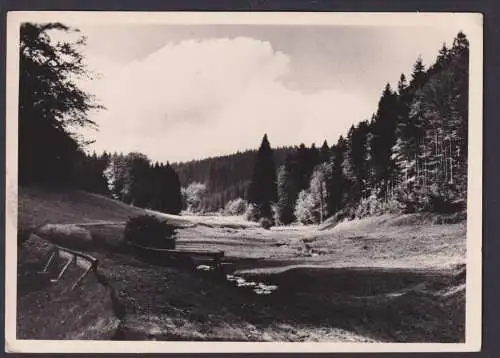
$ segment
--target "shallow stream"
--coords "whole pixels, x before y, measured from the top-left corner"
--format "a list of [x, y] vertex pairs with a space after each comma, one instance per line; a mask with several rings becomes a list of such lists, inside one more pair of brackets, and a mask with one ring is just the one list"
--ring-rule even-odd
[[[226, 274], [225, 279], [237, 287], [243, 288], [247, 288], [251, 289], [255, 294], [262, 295], [268, 295], [274, 293], [278, 289], [278, 285], [270, 285], [260, 282], [252, 281], [248, 281], [243, 277], [232, 274]], [[200, 265], [196, 267], [196, 271], [212, 271], [216, 269], [212, 266], [204, 265]]]

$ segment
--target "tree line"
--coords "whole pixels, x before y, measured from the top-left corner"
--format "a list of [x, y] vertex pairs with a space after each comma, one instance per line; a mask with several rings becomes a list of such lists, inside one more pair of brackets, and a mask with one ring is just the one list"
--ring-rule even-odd
[[76, 188], [113, 197], [126, 203], [158, 210], [168, 213], [178, 214], [182, 208], [181, 190], [178, 175], [169, 164], [153, 163], [142, 153], [89, 155], [85, 152], [86, 146], [90, 143], [77, 134], [77, 128], [98, 126], [87, 117], [92, 111], [105, 109], [93, 95], [82, 90], [78, 85], [78, 80], [95, 76], [86, 68], [82, 51], [87, 41], [84, 36], [54, 42], [50, 36], [51, 31], [78, 34], [78, 30], [59, 23], [36, 24], [32, 23], [22, 23], [20, 29], [20, 58], [18, 140], [18, 180], [20, 185], [38, 185]]
[[[233, 154], [190, 161], [177, 163], [172, 163], [172, 166], [179, 176], [182, 187], [186, 189], [192, 185], [188, 192], [193, 192], [191, 197], [196, 197], [196, 205], [197, 211], [210, 212], [218, 211], [226, 206], [228, 202], [241, 198], [243, 199], [248, 196], [248, 191], [253, 169], [253, 163], [257, 154], [257, 150], [248, 150], [239, 152]], [[283, 164], [287, 153], [294, 149], [291, 147], [278, 147], [273, 150], [273, 155], [277, 166]], [[204, 189], [200, 188], [204, 185]]]
[[409, 212], [424, 211], [446, 212], [464, 210], [467, 193], [468, 97], [469, 42], [462, 32], [458, 33], [450, 48], [443, 45], [434, 64], [426, 69], [419, 57], [415, 63], [409, 79], [402, 73], [396, 89], [386, 84], [373, 117], [354, 125], [331, 146], [325, 141], [321, 147], [300, 145], [273, 149], [266, 134], [258, 151], [253, 150], [220, 157], [175, 164], [153, 163], [142, 153], [89, 155], [85, 153], [87, 141], [76, 134], [79, 127], [98, 127], [87, 118], [90, 112], [104, 109], [92, 95], [81, 90], [77, 84], [77, 78], [92, 76], [85, 67], [81, 50], [86, 38], [54, 43], [47, 34], [51, 31], [77, 31], [59, 23], [47, 24], [23, 23], [20, 32], [19, 133], [19, 184], [24, 185], [51, 185], [72, 187], [110, 196], [127, 203], [175, 214], [188, 207], [200, 211], [213, 211], [229, 206], [235, 212], [249, 211], [252, 219], [267, 218], [279, 224], [288, 224], [296, 220], [306, 223], [318, 223], [331, 216], [355, 216], [391, 211]]
[[81, 155], [75, 166], [75, 170], [77, 179], [74, 184], [76, 188], [114, 198], [128, 204], [172, 214], [179, 214], [183, 207], [183, 203], [179, 178], [176, 172], [169, 163], [152, 162], [146, 155], [138, 152], [132, 152], [127, 154], [119, 153], [110, 154], [105, 152], [100, 155]]

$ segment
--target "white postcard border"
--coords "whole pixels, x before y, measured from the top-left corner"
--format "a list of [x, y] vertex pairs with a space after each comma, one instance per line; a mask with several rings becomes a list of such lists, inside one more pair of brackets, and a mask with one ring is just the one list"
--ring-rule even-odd
[[[5, 350], [9, 352], [100, 353], [183, 353], [210, 352], [214, 353], [233, 352], [452, 352], [479, 351], [481, 346], [482, 282], [482, 147], [483, 118], [482, 114], [483, 48], [483, 15], [476, 13], [354, 13], [242, 12], [41, 12], [9, 12], [7, 17], [6, 116], [6, 194], [5, 211], [6, 215], [5, 240], [6, 250], [5, 271]], [[458, 26], [468, 37], [470, 44], [468, 196], [466, 305], [466, 343], [248, 343], [192, 342], [76, 341], [16, 340], [17, 234], [17, 140], [19, 61], [19, 25], [25, 21], [41, 22], [57, 21], [70, 24], [103, 23], [107, 24], [138, 23], [161, 23], [189, 25], [204, 24], [230, 24], [328, 26], [376, 26], [393, 27], [408, 26], [423, 27]]]

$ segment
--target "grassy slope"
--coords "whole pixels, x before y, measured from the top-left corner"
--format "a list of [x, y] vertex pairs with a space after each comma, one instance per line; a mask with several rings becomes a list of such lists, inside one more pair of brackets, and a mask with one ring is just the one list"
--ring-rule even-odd
[[116, 201], [101, 196], [88, 193], [82, 191], [50, 190], [34, 188], [19, 187], [18, 203], [19, 207], [18, 225], [21, 229], [39, 226], [45, 223], [79, 223], [109, 221], [125, 221], [129, 216], [133, 216], [145, 212], [141, 209], [132, 207]]
[[113, 302], [111, 298], [111, 290], [100, 282], [95, 275], [89, 274], [72, 291], [72, 286], [84, 271], [79, 267], [70, 267], [57, 284], [51, 284], [42, 277], [33, 273], [39, 271], [48, 256], [51, 244], [34, 235], [23, 244], [23, 249], [19, 251], [18, 274], [17, 339], [111, 339], [117, 329], [120, 322], [114, 311]]
[[[117, 251], [121, 240], [122, 224], [92, 225], [96, 222], [123, 222], [127, 217], [143, 211], [108, 199], [84, 193], [50, 193], [33, 189], [21, 189], [20, 194], [20, 224], [31, 225], [47, 221], [54, 223], [87, 223], [96, 245], [91, 250], [100, 260], [100, 272], [113, 287], [125, 312], [120, 332], [124, 339], [269, 340], [320, 340], [459, 341], [464, 339], [464, 298], [463, 279], [458, 279], [454, 266], [465, 261], [465, 224], [433, 225], [414, 217], [380, 217], [340, 225], [333, 229], [320, 230], [316, 227], [273, 228], [270, 232], [233, 218], [199, 217], [182, 218], [162, 215], [168, 220], [180, 224], [178, 248], [200, 248], [223, 249], [234, 270], [251, 279], [278, 284], [280, 290], [269, 296], [260, 297], [247, 290], [234, 288], [229, 284], [177, 269], [150, 265]], [[446, 297], [445, 291], [452, 287], [458, 291]]]

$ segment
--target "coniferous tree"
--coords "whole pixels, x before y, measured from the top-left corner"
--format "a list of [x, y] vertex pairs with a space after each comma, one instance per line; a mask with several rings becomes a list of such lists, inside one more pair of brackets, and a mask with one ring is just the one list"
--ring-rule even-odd
[[297, 176], [295, 172], [297, 170], [297, 166], [293, 153], [287, 157], [284, 165], [280, 167], [278, 174], [278, 198], [277, 207], [279, 222], [285, 225], [289, 224], [295, 220], [294, 211], [299, 192], [299, 188], [296, 180]]
[[467, 115], [468, 93], [468, 43], [464, 34], [458, 33], [452, 48], [448, 49], [444, 45], [440, 51], [436, 62], [425, 74], [417, 69], [414, 78], [425, 78], [425, 81], [413, 81], [405, 92], [412, 96], [409, 104], [407, 120], [399, 120], [397, 133], [398, 138], [392, 154], [398, 165], [403, 184], [401, 186], [403, 193], [402, 199], [408, 210], [455, 210], [452, 201], [465, 202], [467, 176], [466, 172], [467, 164], [466, 156], [468, 119]]
[[299, 191], [307, 189], [309, 182], [310, 176], [312, 172], [311, 168], [311, 164], [309, 161], [308, 149], [302, 142], [297, 149], [296, 154], [296, 161], [297, 169], [295, 173], [296, 176], [295, 180], [298, 186]]
[[370, 179], [372, 189], [378, 188], [380, 196], [384, 194], [390, 189], [395, 171], [395, 165], [392, 158], [392, 148], [395, 144], [396, 140], [397, 113], [398, 109], [397, 95], [393, 93], [389, 84], [387, 84], [380, 99], [377, 112], [370, 126], [369, 155], [371, 171]]
[[109, 191], [113, 197], [126, 203], [135, 205], [140, 207], [149, 208], [172, 214], [179, 214], [182, 209], [182, 196], [180, 184], [178, 176], [175, 171], [168, 163], [165, 165], [157, 163], [151, 165], [150, 160], [143, 153], [130, 153], [127, 155], [119, 154], [115, 154], [110, 157], [109, 163], [104, 171], [104, 175], [107, 180]]
[[368, 170], [368, 140], [369, 128], [367, 120], [359, 123], [356, 127], [352, 126], [348, 133], [343, 165], [343, 173], [349, 187], [348, 194], [349, 200], [352, 204], [358, 202], [363, 196], [367, 194], [367, 181], [369, 173]]
[[424, 83], [426, 79], [426, 76], [425, 67], [421, 56], [419, 56], [416, 61], [413, 67], [413, 71], [411, 77], [410, 85], [412, 89], [416, 89], [421, 87]]
[[[203, 204], [207, 211], [215, 211], [226, 206], [227, 202], [240, 198], [247, 199], [249, 182], [251, 178], [257, 150], [247, 150], [233, 154], [179, 163], [173, 163], [172, 166], [178, 174], [182, 186], [186, 187], [193, 182], [198, 182], [206, 184], [208, 189], [206, 196], [203, 199]], [[275, 162], [277, 168], [284, 164], [286, 155], [294, 151], [294, 147], [279, 147], [273, 149], [273, 155]], [[226, 201], [224, 202], [216, 198], [224, 196]], [[217, 206], [219, 201], [223, 206]]]
[[182, 200], [181, 187], [178, 175], [168, 162], [167, 165], [162, 168], [162, 176], [164, 184], [160, 195], [163, 199], [162, 204], [162, 211], [166, 213], [173, 214], [179, 214], [182, 209]]
[[266, 133], [265, 134], [257, 154], [252, 177], [250, 184], [249, 191], [248, 201], [256, 206], [259, 210], [261, 217], [272, 219], [273, 217], [271, 207], [271, 205], [277, 201], [277, 185], [276, 170], [272, 150]]
[[309, 171], [311, 176], [314, 170], [314, 169], [320, 162], [321, 161], [320, 152], [316, 147], [314, 143], [312, 143], [312, 144], [308, 151], [309, 164], [308, 171]]
[[325, 163], [329, 161], [330, 159], [331, 153], [330, 148], [326, 140], [325, 140], [322, 145], [322, 146], [320, 150], [320, 163]]
[[345, 153], [347, 146], [346, 141], [341, 135], [337, 143], [331, 148], [332, 154], [330, 161], [331, 169], [326, 179], [327, 201], [327, 211], [328, 215], [333, 215], [344, 206], [345, 202], [346, 186], [346, 181], [343, 172], [343, 165], [345, 157]]

